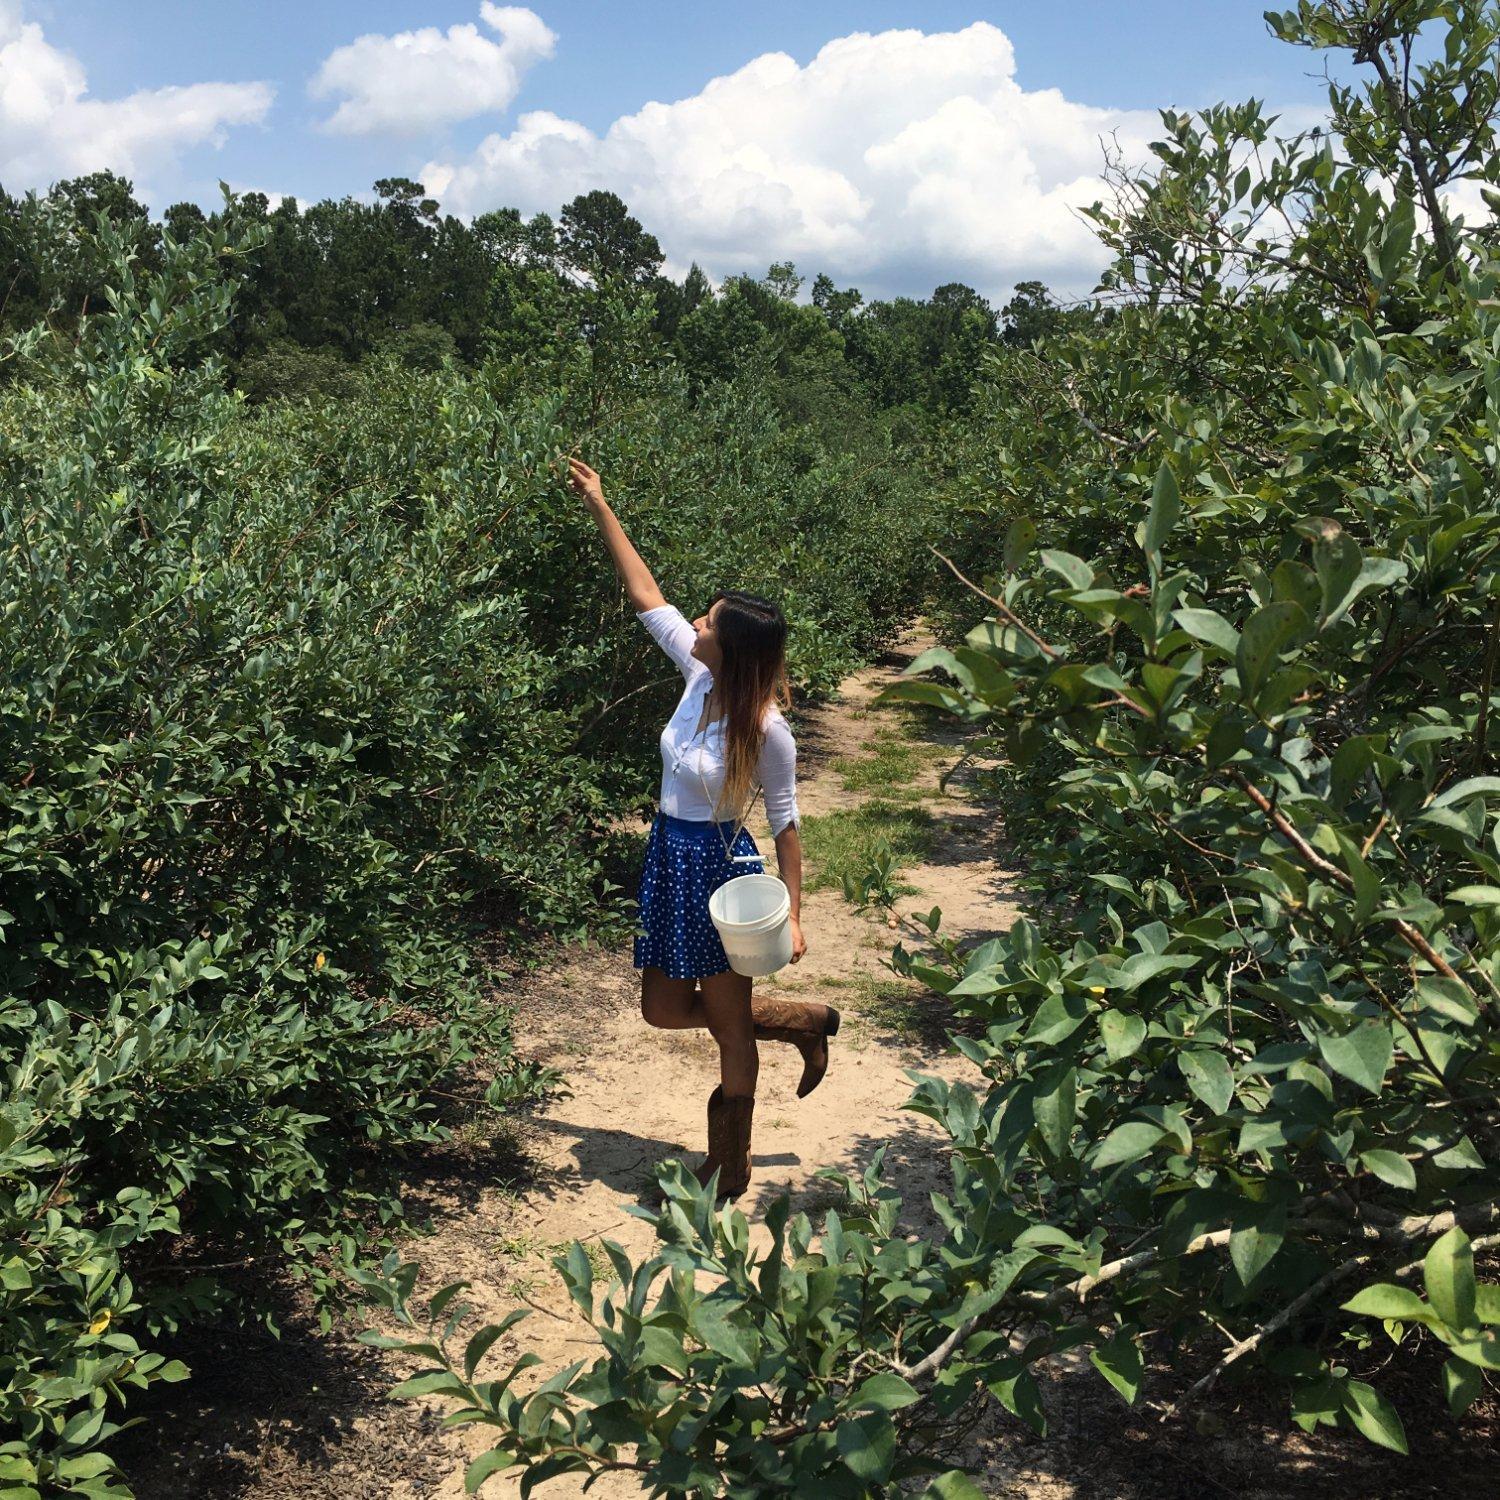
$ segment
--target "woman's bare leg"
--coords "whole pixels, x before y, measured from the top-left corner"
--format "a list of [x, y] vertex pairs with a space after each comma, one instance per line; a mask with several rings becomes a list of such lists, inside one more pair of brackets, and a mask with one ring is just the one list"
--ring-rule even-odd
[[718, 974], [701, 978], [699, 983], [707, 1025], [719, 1047], [722, 1086], [725, 1096], [748, 1097], [754, 1095], [758, 1073], [758, 1060], [751, 1009], [752, 979], [726, 969]]
[[708, 1019], [701, 1000], [696, 991], [697, 979], [672, 979], [659, 967], [645, 967], [641, 972], [641, 1008], [643, 1017], [651, 1026], [666, 1029], [682, 1029], [708, 1026]]

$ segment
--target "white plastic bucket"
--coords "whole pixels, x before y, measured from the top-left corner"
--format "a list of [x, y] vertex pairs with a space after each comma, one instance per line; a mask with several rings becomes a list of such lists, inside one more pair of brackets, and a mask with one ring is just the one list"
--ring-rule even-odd
[[709, 912], [733, 971], [754, 978], [770, 974], [785, 966], [791, 960], [790, 895], [785, 883], [774, 875], [752, 874], [732, 878], [713, 891], [709, 900]]

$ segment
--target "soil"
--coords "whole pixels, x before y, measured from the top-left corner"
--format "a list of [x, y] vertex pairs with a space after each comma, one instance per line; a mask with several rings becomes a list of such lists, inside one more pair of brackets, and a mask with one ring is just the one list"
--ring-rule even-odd
[[[717, 1053], [707, 1033], [654, 1031], [643, 1025], [629, 949], [568, 951], [496, 997], [515, 1007], [519, 1051], [561, 1070], [571, 1092], [529, 1113], [508, 1113], [491, 1139], [466, 1139], [421, 1161], [410, 1197], [430, 1215], [434, 1229], [403, 1252], [422, 1267], [419, 1292], [467, 1279], [468, 1326], [492, 1322], [519, 1306], [533, 1311], [490, 1352], [489, 1364], [501, 1371], [528, 1349], [541, 1357], [536, 1380], [597, 1351], [590, 1329], [571, 1306], [550, 1260], [573, 1240], [618, 1242], [637, 1260], [653, 1249], [651, 1226], [625, 1210], [647, 1199], [656, 1162], [677, 1154], [692, 1165], [703, 1147], [705, 1099], [717, 1080]], [[155, 1500], [457, 1500], [465, 1463], [486, 1447], [480, 1427], [441, 1428], [441, 1401], [388, 1401], [385, 1393], [411, 1367], [355, 1341], [357, 1325], [320, 1332], [295, 1290], [285, 1289], [280, 1339], [251, 1328], [197, 1331], [172, 1350], [190, 1363], [194, 1378], [131, 1408], [147, 1422], [113, 1445], [138, 1495]], [[1418, 1369], [1395, 1395], [1406, 1416], [1414, 1454], [1406, 1461], [1340, 1433], [1308, 1439], [1289, 1425], [1284, 1401], [1228, 1381], [1197, 1420], [1164, 1425], [1150, 1411], [1126, 1409], [1085, 1363], [1052, 1374], [1043, 1390], [1052, 1430], [1041, 1439], [995, 1408], [959, 1454], [986, 1495], [1042, 1497], [1354, 1497], [1500, 1493], [1500, 1402], [1473, 1413], [1460, 1431], [1442, 1406], [1435, 1370]], [[977, 1072], [946, 1045], [946, 1005], [894, 979], [885, 961], [898, 934], [830, 888], [804, 895], [805, 959], [764, 983], [775, 993], [836, 1004], [845, 1016], [825, 1082], [804, 1101], [794, 1097], [801, 1061], [790, 1047], [763, 1045], [751, 1190], [737, 1202], [758, 1228], [766, 1204], [782, 1192], [815, 1217], [838, 1197], [818, 1170], [861, 1171], [884, 1145], [887, 1181], [904, 1192], [906, 1232], [937, 1232], [927, 1198], [947, 1184], [947, 1159], [938, 1127], [904, 1110], [912, 1071], [977, 1083]], [[871, 793], [845, 788], [843, 770], [894, 730], [915, 748], [919, 772], [902, 794], [931, 817], [932, 846], [922, 863], [905, 866], [906, 911], [942, 907], [944, 930], [970, 944], [1007, 929], [1016, 908], [999, 815], [968, 796], [962, 769], [944, 793], [938, 778], [963, 758], [962, 735], [951, 726], [873, 706], [871, 701], [929, 641], [916, 629], [797, 723], [800, 807], [805, 817], [859, 806]], [[643, 1494], [631, 1479], [608, 1475], [588, 1491], [600, 1500]], [[559, 1500], [583, 1493], [580, 1480], [564, 1476], [540, 1491]], [[494, 1479], [485, 1494], [515, 1494], [514, 1480]], [[767, 828], [751, 823], [762, 850], [771, 848]], [[1156, 1372], [1169, 1387], [1183, 1378], [1166, 1368]]]

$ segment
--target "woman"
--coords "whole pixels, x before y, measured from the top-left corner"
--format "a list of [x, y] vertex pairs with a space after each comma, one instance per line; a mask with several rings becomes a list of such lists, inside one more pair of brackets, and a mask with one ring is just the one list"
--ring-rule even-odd
[[839, 1030], [840, 1012], [825, 1005], [753, 997], [752, 980], [731, 970], [707, 908], [711, 892], [736, 874], [760, 872], [759, 862], [734, 865], [728, 856], [759, 852], [747, 829], [732, 837], [759, 787], [764, 793], [781, 877], [790, 891], [793, 964], [807, 951], [800, 924], [801, 850], [795, 788], [795, 742], [780, 708], [790, 702], [785, 666], [786, 621], [778, 607], [755, 594], [724, 592], [691, 624], [667, 601], [604, 499], [599, 475], [580, 459], [569, 458], [569, 482], [587, 505], [639, 619], [683, 674], [686, 687], [660, 739], [663, 762], [660, 807], [650, 831], [640, 883], [640, 927], [633, 959], [642, 976], [641, 1011], [649, 1025], [671, 1029], [707, 1027], [720, 1048], [720, 1082], [708, 1099], [708, 1154], [696, 1175], [705, 1186], [717, 1170], [720, 1196], [738, 1197], [749, 1183], [751, 1125], [758, 1068], [757, 1040], [778, 1040], [797, 1046], [805, 1062], [798, 1097], [817, 1087], [828, 1067], [828, 1039]]

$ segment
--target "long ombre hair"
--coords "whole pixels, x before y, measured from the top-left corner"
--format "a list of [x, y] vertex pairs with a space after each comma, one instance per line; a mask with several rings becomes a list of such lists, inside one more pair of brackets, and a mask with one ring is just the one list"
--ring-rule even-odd
[[772, 705], [784, 711], [791, 706], [791, 692], [784, 659], [788, 626], [780, 607], [763, 597], [739, 591], [720, 591], [708, 605], [723, 600], [715, 625], [723, 662], [714, 679], [725, 713], [725, 779], [713, 812], [722, 821], [746, 815], [765, 735], [764, 715]]

